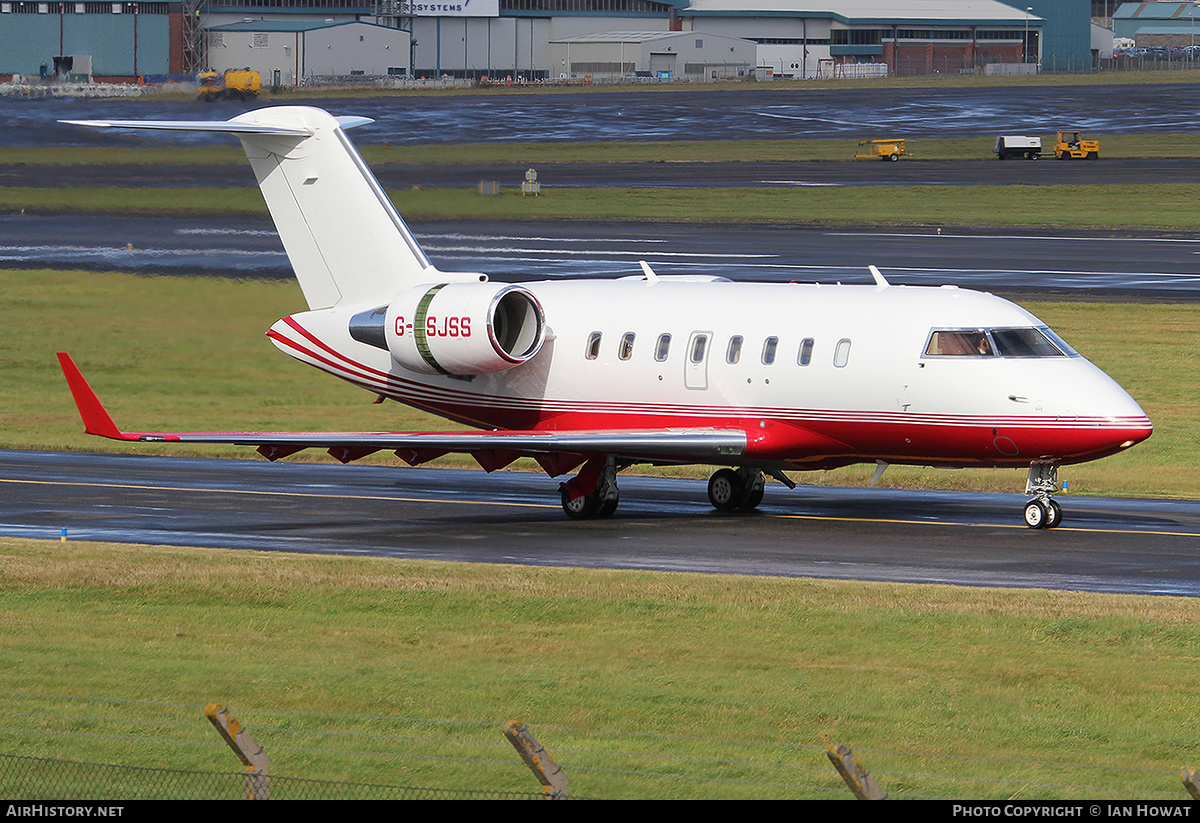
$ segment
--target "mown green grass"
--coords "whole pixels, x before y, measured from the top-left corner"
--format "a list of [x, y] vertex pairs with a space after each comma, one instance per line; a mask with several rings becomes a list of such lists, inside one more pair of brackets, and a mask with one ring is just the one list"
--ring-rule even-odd
[[[670, 221], [732, 223], [770, 222], [787, 224], [965, 226], [1192, 229], [1200, 225], [1200, 183], [1155, 184], [1131, 187], [1099, 185], [999, 186], [861, 186], [838, 188], [809, 188], [553, 189], [552, 176], [540, 197], [522, 196], [515, 185], [491, 197], [460, 189], [394, 189], [388, 194], [407, 219], [522, 219]], [[134, 197], [127, 188], [112, 187], [91, 189], [0, 188], [0, 212], [135, 214], [266, 215], [266, 207], [258, 191], [250, 189], [138, 189]]]
[[[630, 162], [678, 162], [849, 161], [860, 152], [859, 140], [880, 137], [896, 138], [907, 137], [902, 129], [880, 135], [866, 128], [858, 138], [756, 140], [503, 143], [448, 145], [363, 145], [360, 151], [369, 164], [400, 163], [438, 165], [501, 163], [540, 164]], [[7, 147], [0, 157], [0, 163], [49, 166], [135, 164], [192, 165], [245, 163], [245, 155], [238, 146], [160, 146], [135, 147]], [[1200, 134], [1188, 133], [1087, 135], [1100, 141], [1103, 159], [1140, 158], [1200, 158]], [[903, 162], [962, 160], [994, 160], [994, 137], [953, 137], [910, 139], [906, 148], [912, 155]], [[1052, 152], [1054, 133], [1040, 134], [1047, 156]]]
[[[71, 353], [120, 426], [128, 430], [439, 430], [448, 423], [393, 403], [373, 405], [373, 396], [280, 354], [263, 334], [276, 319], [304, 308], [303, 299], [295, 282], [55, 271], [0, 271], [0, 356], [6, 365], [0, 376], [0, 447], [229, 456], [253, 456], [251, 451], [237, 448], [122, 444], [84, 435], [54, 354], [59, 350]], [[1193, 396], [1200, 379], [1200, 305], [1031, 302], [1025, 304], [1133, 394], [1157, 425], [1154, 437], [1130, 451], [1098, 462], [1062, 470], [1073, 493], [1200, 498], [1200, 409]], [[883, 485], [1009, 491], [1023, 489], [1024, 475], [1017, 471], [941, 471], [892, 467], [884, 477]], [[802, 483], [865, 484], [870, 467], [796, 475]], [[474, 465], [464, 458], [446, 459], [450, 465]]]
[[[850, 798], [823, 756], [827, 744], [848, 744], [893, 796], [995, 799], [1185, 797], [1177, 775], [1198, 756], [1190, 726], [1200, 625], [1194, 599], [709, 575], [525, 567], [0, 539], [0, 604], [6, 619], [0, 678], [9, 715], [0, 731], [0, 749], [29, 755], [128, 765], [236, 772], [239, 767], [200, 714], [208, 701], [228, 705], [270, 755], [272, 775], [387, 784], [509, 790], [537, 788], [498, 733], [505, 720], [525, 722], [567, 771], [575, 795], [597, 798]], [[471, 734], [491, 746], [461, 744], [454, 725], [496, 728]], [[195, 708], [160, 726], [161, 706], [190, 704]]]

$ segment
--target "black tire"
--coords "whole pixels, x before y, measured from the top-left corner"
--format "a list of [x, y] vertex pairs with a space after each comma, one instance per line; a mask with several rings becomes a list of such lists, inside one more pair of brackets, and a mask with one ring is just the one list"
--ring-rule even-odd
[[603, 501], [598, 503], [593, 517], [597, 519], [602, 519], [611, 517], [617, 509], [619, 502], [619, 492], [614, 488], [612, 495]]
[[1062, 521], [1063, 515], [1061, 505], [1056, 501], [1052, 499], [1046, 504], [1047, 512], [1047, 519], [1044, 528], [1051, 529], [1057, 527]]
[[1034, 499], [1028, 502], [1024, 510], [1024, 519], [1027, 526], [1033, 529], [1041, 529], [1046, 528], [1049, 515], [1047, 507], [1039, 500]]
[[714, 473], [710, 478], [708, 486], [708, 494], [711, 505], [719, 511], [733, 511], [738, 507], [744, 497], [744, 493], [741, 482], [736, 472], [731, 469], [721, 469]]
[[754, 511], [762, 501], [765, 495], [765, 484], [760, 485], [756, 483], [757, 488], [752, 488], [746, 491], [741, 502], [737, 508], [742, 511]]
[[572, 499], [570, 490], [563, 486], [561, 492], [562, 508], [570, 520], [583, 520], [590, 519], [595, 516], [598, 506], [597, 500], [594, 495], [585, 495]]

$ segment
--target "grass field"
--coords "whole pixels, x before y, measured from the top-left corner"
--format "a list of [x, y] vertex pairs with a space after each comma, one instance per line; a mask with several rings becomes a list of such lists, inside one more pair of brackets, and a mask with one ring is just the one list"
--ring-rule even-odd
[[208, 701], [228, 705], [270, 755], [273, 775], [371, 783], [508, 790], [537, 788], [498, 732], [505, 720], [525, 722], [569, 775], [575, 795], [598, 798], [850, 798], [823, 755], [828, 744], [848, 744], [894, 798], [1187, 798], [1177, 776], [1200, 761], [1191, 727], [1200, 623], [1193, 599], [623, 571], [617, 572], [128, 546], [0, 540], [0, 604], [6, 617], [2, 677], [6, 707], [0, 751], [149, 767], [237, 772], [239, 767], [200, 714]]
[[[400, 212], [408, 219], [590, 220], [673, 221], [723, 223], [769, 222], [778, 224], [912, 226], [941, 227], [977, 226], [1187, 230], [1200, 226], [1200, 212], [1193, 207], [1200, 197], [1200, 183], [1149, 184], [1120, 192], [1113, 186], [875, 186], [832, 188], [549, 189], [539, 197], [522, 197], [515, 187], [485, 198], [461, 189], [393, 190], [388, 193]], [[129, 190], [116, 187], [93, 189], [0, 188], [0, 211], [18, 212], [130, 214], [267, 215], [260, 193], [249, 189], [139, 189], [133, 198]]]

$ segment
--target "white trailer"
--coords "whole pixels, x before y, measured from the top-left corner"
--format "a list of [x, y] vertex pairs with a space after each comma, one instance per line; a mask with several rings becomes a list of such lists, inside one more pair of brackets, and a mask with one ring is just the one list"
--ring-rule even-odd
[[1014, 158], [1024, 158], [1030, 160], [1036, 160], [1040, 157], [1042, 146], [1040, 137], [1018, 136], [998, 136], [995, 143], [994, 152], [999, 160], [1004, 160]]

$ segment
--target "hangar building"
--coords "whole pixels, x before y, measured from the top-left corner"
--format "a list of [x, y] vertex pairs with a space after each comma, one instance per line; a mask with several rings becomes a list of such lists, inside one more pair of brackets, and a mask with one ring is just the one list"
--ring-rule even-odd
[[757, 45], [749, 40], [704, 33], [669, 32], [605, 32], [560, 39], [549, 43], [549, 56], [552, 66], [561, 72], [560, 77], [589, 77], [593, 78], [638, 76], [668, 79], [679, 77], [697, 80], [714, 80], [743, 77], [753, 73], [757, 64]]
[[63, 55], [90, 57], [90, 70], [80, 71], [86, 64], [83, 60], [70, 71], [91, 76], [98, 80], [113, 78], [124, 79], [143, 74], [163, 74], [182, 71], [182, 18], [179, 4], [162, 2], [12, 2], [5, 0], [0, 5], [0, 75], [18, 74], [35, 76], [54, 73], [54, 57]]
[[205, 29], [207, 67], [222, 72], [227, 69], [248, 68], [259, 72], [265, 85], [295, 86], [304, 78], [328, 78], [332, 80], [360, 76], [373, 77], [406, 75], [409, 65], [411, 37], [407, 31], [364, 22], [320, 22], [273, 20], [232, 23]]
[[826, 0], [693, 0], [679, 14], [689, 30], [749, 39], [759, 44], [759, 64], [778, 76], [808, 78], [837, 75], [836, 66], [858, 63], [884, 63], [894, 75], [972, 72], [989, 63], [1037, 63], [1043, 18], [993, 0], [899, 0], [846, 0], [834, 4]]
[[[327, 52], [340, 47], [348, 31], [324, 30], [332, 24], [356, 23], [409, 32], [407, 60], [393, 57], [403, 43], [389, 41], [382, 56], [372, 53], [372, 65], [322, 65], [319, 72], [407, 73], [412, 76], [556, 78], [578, 74], [564, 64], [568, 42], [573, 63], [635, 63], [635, 72], [657, 72], [642, 60], [622, 57], [622, 33], [696, 33], [755, 43], [754, 69], [757, 76], [814, 77], [836, 66], [871, 63], [891, 74], [974, 71], [989, 64], [1047, 60], [1050, 55], [1090, 60], [1089, 5], [1078, 0], [1028, 0], [1029, 6], [986, 0], [469, 0], [184, 0], [180, 2], [39, 2], [35, 0], [0, 0], [0, 74], [33, 73], [58, 54], [92, 55], [94, 74], [110, 76], [186, 72], [220, 67], [208, 31], [231, 44], [250, 34], [246, 51], [274, 51], [278, 41], [290, 39], [291, 54], [271, 55], [269, 76], [319, 71], [313, 44], [320, 37]], [[584, 37], [607, 36], [612, 49], [593, 38], [596, 58], [576, 59]], [[254, 66], [261, 55], [249, 56], [226, 67]], [[374, 43], [362, 28], [349, 45]], [[690, 65], [722, 65], [710, 53]], [[742, 64], [742, 47], [730, 41], [735, 54], [734, 63]], [[702, 76], [679, 67], [672, 77]], [[301, 48], [307, 57], [296, 67]]]
[[1148, 3], [1122, 3], [1113, 16], [1114, 37], [1133, 39], [1138, 47], [1176, 48], [1195, 44], [1196, 19], [1200, 17], [1200, 10], [1192, 2], [1170, 2]]

